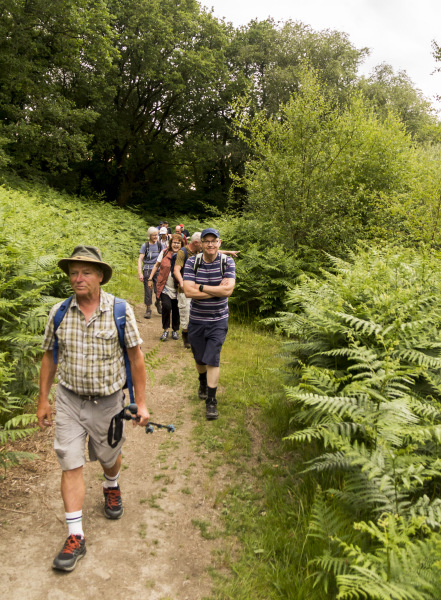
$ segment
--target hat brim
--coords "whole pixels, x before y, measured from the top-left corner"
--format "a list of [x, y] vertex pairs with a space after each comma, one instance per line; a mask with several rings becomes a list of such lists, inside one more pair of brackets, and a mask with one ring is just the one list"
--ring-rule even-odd
[[61, 259], [58, 263], [59, 268], [65, 273], [69, 276], [69, 264], [72, 262], [84, 262], [91, 263], [99, 267], [103, 272], [103, 278], [101, 282], [101, 286], [105, 284], [111, 279], [113, 271], [111, 266], [109, 264], [86, 257], [74, 257], [68, 258]]

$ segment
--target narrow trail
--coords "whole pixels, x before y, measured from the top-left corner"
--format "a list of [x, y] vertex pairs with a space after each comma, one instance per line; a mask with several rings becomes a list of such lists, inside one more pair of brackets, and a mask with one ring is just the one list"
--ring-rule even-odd
[[86, 497], [83, 513], [83, 523], [87, 544], [87, 553], [71, 574], [53, 571], [51, 565], [67, 534], [60, 491], [60, 471], [53, 449], [53, 430], [38, 433], [31, 439], [26, 441], [22, 449], [38, 453], [40, 460], [28, 462], [7, 472], [5, 480], [1, 482], [0, 519], [0, 587], [3, 597], [12, 600], [65, 600], [119, 598], [158, 600], [199, 600], [209, 596], [212, 584], [207, 570], [221, 541], [205, 539], [192, 521], [208, 521], [215, 524], [218, 517], [214, 499], [218, 490], [226, 483], [223, 477], [210, 478], [203, 466], [203, 452], [197, 452], [192, 444], [191, 434], [194, 424], [204, 419], [204, 406], [196, 404], [196, 373], [191, 390], [185, 386], [185, 373], [194, 370], [191, 352], [183, 347], [182, 340], [160, 343], [161, 319], [155, 310], [151, 321], [143, 318], [144, 306], [134, 306], [145, 353], [160, 345], [157, 364], [154, 370], [154, 384], [147, 387], [147, 402], [153, 421], [175, 425], [176, 431], [172, 434], [156, 429], [153, 435], [146, 435], [142, 428], [126, 426], [127, 440], [123, 448], [123, 463], [120, 481], [125, 513], [119, 521], [110, 521], [104, 517], [101, 469], [97, 462], [85, 465]]

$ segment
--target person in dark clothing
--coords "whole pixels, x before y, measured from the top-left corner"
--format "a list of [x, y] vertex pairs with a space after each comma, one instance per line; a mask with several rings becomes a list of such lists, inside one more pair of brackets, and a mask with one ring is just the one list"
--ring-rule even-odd
[[181, 233], [185, 235], [188, 240], [190, 237], [190, 235], [188, 231], [184, 226], [184, 224], [180, 224], [180, 227]]

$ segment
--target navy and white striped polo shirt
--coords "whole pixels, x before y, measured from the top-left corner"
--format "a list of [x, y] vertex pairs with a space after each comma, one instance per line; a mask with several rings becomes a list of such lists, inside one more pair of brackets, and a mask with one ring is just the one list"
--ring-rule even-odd
[[[211, 263], [206, 263], [203, 258], [196, 276], [194, 272], [194, 264], [196, 256], [192, 256], [186, 261], [184, 269], [183, 279], [201, 284], [212, 286], [216, 286], [220, 284], [223, 278], [231, 278], [235, 279], [235, 264], [233, 258], [227, 257], [227, 267], [223, 276], [221, 270], [220, 254], [218, 254], [215, 260]], [[190, 315], [190, 319], [194, 321], [218, 321], [227, 318], [229, 314], [228, 307], [228, 298], [219, 298], [214, 297], [200, 300], [193, 298], [191, 302]]]

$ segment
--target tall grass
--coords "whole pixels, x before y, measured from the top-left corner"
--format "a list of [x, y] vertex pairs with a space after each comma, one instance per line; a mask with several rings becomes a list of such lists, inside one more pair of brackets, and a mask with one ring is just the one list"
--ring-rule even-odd
[[[215, 479], [224, 473], [228, 464], [228, 476], [214, 498], [214, 505], [218, 508], [223, 526], [218, 535], [223, 536], [223, 550], [214, 557], [215, 568], [211, 571], [215, 585], [212, 600], [320, 600], [326, 597], [318, 590], [312, 590], [313, 581], [309, 579], [308, 560], [305, 544], [313, 486], [308, 483], [309, 477], [300, 476], [302, 457], [283, 444], [279, 438], [287, 432], [289, 417], [289, 406], [285, 399], [283, 384], [284, 380], [280, 373], [284, 363], [281, 354], [281, 338], [248, 325], [244, 326], [232, 320], [221, 357], [221, 374], [217, 397], [220, 416], [217, 422], [205, 422], [200, 401], [195, 400], [195, 413], [199, 422], [195, 429], [196, 447], [209, 474]], [[193, 373], [195, 388], [197, 380]]]

